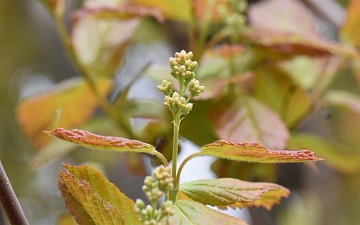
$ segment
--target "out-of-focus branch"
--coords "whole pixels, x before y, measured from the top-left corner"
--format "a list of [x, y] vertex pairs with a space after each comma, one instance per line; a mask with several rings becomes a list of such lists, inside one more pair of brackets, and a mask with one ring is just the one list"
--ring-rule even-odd
[[0, 201], [9, 221], [12, 225], [29, 225], [24, 213], [16, 196], [8, 178], [4, 169], [0, 160]]
[[333, 0], [302, 0], [302, 1], [312, 12], [325, 19], [335, 27], [338, 29], [340, 28], [343, 22], [345, 14], [345, 12], [341, 5], [340, 4]]

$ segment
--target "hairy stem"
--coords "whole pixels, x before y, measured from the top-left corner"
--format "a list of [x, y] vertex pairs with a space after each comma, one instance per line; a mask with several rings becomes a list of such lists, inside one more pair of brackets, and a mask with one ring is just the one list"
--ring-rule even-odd
[[174, 114], [174, 119], [173, 123], [174, 127], [173, 136], [173, 143], [172, 162], [172, 173], [174, 188], [171, 192], [170, 190], [170, 201], [171, 199], [174, 203], [175, 201], [175, 200], [178, 188], [178, 184], [176, 182], [176, 174], [177, 164], [178, 146], [178, 142], [180, 123], [180, 113], [178, 112]]

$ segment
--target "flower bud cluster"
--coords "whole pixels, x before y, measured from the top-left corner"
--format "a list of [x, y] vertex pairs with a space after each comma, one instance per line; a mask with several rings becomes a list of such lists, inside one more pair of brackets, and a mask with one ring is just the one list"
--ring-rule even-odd
[[223, 20], [227, 25], [236, 29], [236, 30], [241, 27], [245, 24], [247, 20], [245, 15], [247, 7], [247, 1], [245, 0], [227, 0], [228, 4], [232, 10], [232, 14], [231, 12], [230, 14], [225, 6], [219, 7], [218, 11], [220, 15]]
[[[175, 53], [175, 58], [170, 57], [169, 61], [169, 65], [171, 69], [171, 75], [179, 81], [179, 92], [173, 91], [173, 84], [167, 80], [163, 80], [161, 84], [157, 86], [158, 90], [165, 94], [164, 105], [168, 107], [172, 111], [174, 115], [187, 115], [193, 107], [193, 104], [188, 102], [194, 97], [198, 96], [204, 91], [204, 87], [199, 85], [199, 81], [195, 79], [195, 70], [197, 69], [198, 65], [196, 61], [192, 61], [193, 53], [191, 52], [186, 53], [183, 49], [179, 54], [179, 52]], [[190, 91], [188, 97], [184, 97], [185, 91]]]
[[174, 214], [174, 210], [171, 208], [174, 202], [170, 201], [166, 201], [161, 204], [159, 210], [154, 209], [152, 206], [148, 205], [145, 208], [145, 203], [141, 200], [137, 199], [134, 207], [135, 211], [139, 216], [139, 220], [145, 224], [143, 225], [159, 225], [163, 223], [159, 222], [165, 217], [168, 217]]
[[179, 93], [175, 92], [171, 95], [173, 96], [165, 96], [164, 101], [164, 105], [169, 107], [170, 110], [174, 113], [179, 112], [183, 115], [187, 115], [190, 111], [191, 110], [193, 105], [192, 103], [188, 103], [186, 98], [184, 97], [180, 97]]
[[169, 60], [169, 66], [171, 69], [171, 75], [179, 81], [184, 80], [186, 84], [187, 83], [191, 81], [191, 80], [195, 78], [195, 70], [197, 69], [198, 65], [196, 61], [192, 61], [193, 53], [191, 52], [186, 53], [183, 49], [180, 53], [176, 53], [174, 58], [171, 57]]
[[158, 211], [155, 207], [157, 202], [163, 194], [163, 192], [166, 193], [173, 189], [173, 179], [171, 173], [171, 168], [161, 165], [153, 170], [152, 175], [145, 178], [144, 184], [142, 188], [152, 205], [145, 206], [145, 204], [141, 199], [137, 199], [134, 207], [135, 211], [139, 216], [140, 221], [144, 222], [145, 225], [159, 225], [161, 220], [165, 217], [171, 216], [174, 212], [171, 208], [173, 204], [172, 201], [166, 201], [161, 204]]

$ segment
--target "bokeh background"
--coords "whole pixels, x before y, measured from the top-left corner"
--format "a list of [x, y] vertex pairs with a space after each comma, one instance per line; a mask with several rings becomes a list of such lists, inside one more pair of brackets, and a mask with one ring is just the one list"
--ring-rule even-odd
[[[17, 121], [16, 112], [19, 100], [34, 93], [47, 90], [60, 81], [78, 75], [72, 66], [64, 51], [50, 15], [37, 0], [0, 0], [0, 159], [14, 188], [30, 224], [46, 225], [55, 224], [60, 215], [67, 213], [57, 186], [57, 177], [61, 161], [77, 165], [86, 163], [92, 165], [101, 170], [125, 193], [134, 198], [143, 196], [141, 190], [143, 176], [137, 176], [129, 175], [125, 167], [124, 159], [120, 154], [111, 152], [101, 153], [94, 151], [74, 151], [60, 158], [54, 160], [36, 169], [32, 169], [29, 164], [37, 150], [23, 135]], [[277, 207], [270, 213], [262, 209], [250, 209], [254, 215], [262, 215], [252, 218], [251, 224], [290, 224], [326, 225], [339, 224], [360, 224], [360, 193], [360, 173], [344, 174], [320, 162], [314, 169], [312, 166], [299, 164], [282, 165], [278, 182], [292, 190], [291, 197], [282, 201], [283, 207]], [[316, 0], [297, 0], [313, 13], [315, 19], [323, 35], [332, 40], [338, 40], [336, 35], [345, 15], [345, 9], [349, 1]], [[120, 75], [125, 73], [135, 76], [139, 68], [150, 60], [166, 59], [173, 55], [173, 50], [184, 44], [184, 40], [176, 40], [177, 46], [173, 45], [168, 41], [133, 46], [128, 52], [125, 65], [118, 73], [118, 80], [125, 79]], [[337, 116], [336, 111], [328, 110], [314, 116], [303, 128], [321, 133], [327, 133], [329, 120]], [[345, 70], [344, 75], [335, 81], [338, 87], [356, 92], [358, 87], [352, 80]], [[140, 79], [131, 92], [137, 94], [141, 90], [153, 88], [157, 86], [146, 79]], [[81, 6], [82, 0], [70, 1], [67, 5], [69, 11]], [[7, 224], [6, 216], [0, 211], [0, 225]], [[155, 98], [161, 98], [161, 94], [150, 92], [145, 95], [151, 95]], [[353, 145], [360, 148], [360, 144], [351, 139]], [[151, 36], [156, 34], [146, 33]]]

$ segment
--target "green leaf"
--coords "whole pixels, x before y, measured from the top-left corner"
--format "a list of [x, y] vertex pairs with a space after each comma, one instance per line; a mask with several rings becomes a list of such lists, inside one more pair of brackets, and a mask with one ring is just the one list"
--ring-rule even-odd
[[253, 87], [253, 91], [256, 97], [261, 100], [272, 108], [275, 112], [279, 114], [288, 127], [292, 127], [299, 123], [308, 112], [312, 104], [304, 89], [297, 85], [285, 72], [278, 68], [274, 66], [265, 65], [259, 68], [255, 72]]
[[360, 47], [360, 26], [359, 28], [360, 20], [360, 15], [358, 10], [360, 7], [360, 1], [358, 0], [351, 0], [346, 10], [346, 17], [342, 26], [340, 30], [340, 34], [339, 34], [341, 41], [342, 41], [353, 46]]
[[241, 181], [241, 180], [230, 178], [221, 178], [219, 179], [213, 179], [199, 180], [188, 182], [181, 184], [177, 198], [182, 199], [184, 194], [188, 200], [189, 199], [207, 205], [216, 206], [221, 209], [226, 209], [228, 206], [232, 208], [242, 208], [251, 206], [264, 207], [268, 210], [270, 210], [274, 204], [278, 204], [280, 202], [280, 198], [289, 196], [289, 190], [279, 185], [270, 183], [252, 182]]
[[330, 139], [320, 137], [316, 135], [303, 132], [296, 132], [292, 134], [288, 144], [288, 147], [292, 149], [306, 148], [310, 148], [319, 156], [326, 159], [324, 162], [328, 165], [337, 169], [342, 172], [347, 173], [353, 173], [359, 170], [360, 166], [360, 155], [357, 149], [345, 145]]
[[242, 95], [233, 100], [233, 96], [228, 100], [222, 99], [218, 104], [214, 104], [214, 108], [209, 112], [211, 113], [210, 117], [215, 126], [215, 130], [219, 138], [238, 142], [242, 141], [251, 142], [258, 142], [270, 148], [277, 149], [281, 149], [285, 147], [289, 136], [289, 133], [284, 123], [280, 118], [278, 114], [275, 113], [261, 102], [250, 96], [246, 95]]
[[64, 198], [65, 204], [79, 225], [97, 224], [95, 225], [114, 224], [141, 224], [138, 219], [138, 217], [134, 211], [134, 202], [121, 193], [117, 187], [106, 179], [101, 173], [90, 167], [84, 166], [72, 166], [64, 164], [65, 171], [60, 170], [59, 177], [59, 188]]
[[[42, 130], [50, 130], [59, 127], [70, 128], [81, 124], [89, 119], [92, 115], [97, 103], [96, 99], [88, 86], [83, 79], [73, 78], [62, 82], [52, 90], [41, 94], [23, 99], [19, 104], [17, 110], [17, 117], [24, 134], [28, 138], [38, 147], [42, 147], [52, 139], [42, 134]], [[100, 94], [105, 97], [110, 91], [112, 86], [111, 82], [104, 80], [98, 80], [96, 83]]]
[[152, 7], [160, 9], [161, 12], [166, 19], [187, 22], [191, 22], [192, 18], [192, 2], [189, 0], [132, 0], [129, 2], [131, 2], [136, 5], [141, 6]]
[[270, 150], [258, 143], [236, 142], [227, 141], [223, 140], [219, 140], [209, 144], [201, 147], [198, 156], [214, 156], [220, 158], [231, 160], [251, 162], [268, 163], [288, 163], [295, 162], [318, 161], [323, 159], [315, 157], [313, 152], [309, 150], [290, 151], [284, 150]]
[[[247, 225], [246, 222], [239, 219], [212, 209], [204, 205], [199, 203], [186, 200], [177, 200], [172, 208], [175, 213], [169, 218], [168, 225], [206, 225], [214, 225], [218, 224], [227, 225]], [[167, 224], [164, 220], [162, 224]]]

